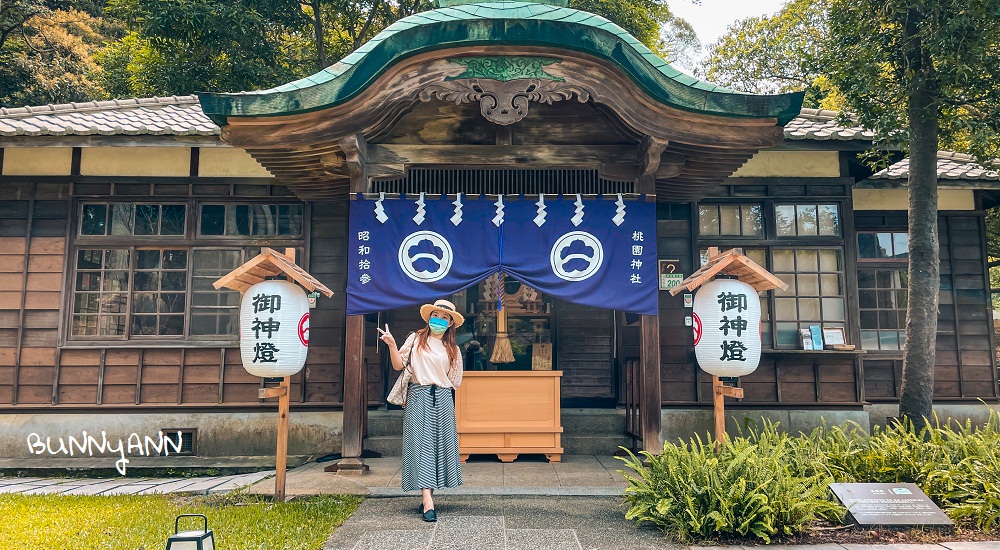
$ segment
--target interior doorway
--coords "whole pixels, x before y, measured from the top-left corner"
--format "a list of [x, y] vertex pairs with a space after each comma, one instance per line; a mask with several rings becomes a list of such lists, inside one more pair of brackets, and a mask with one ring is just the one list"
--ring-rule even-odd
[[[574, 304], [556, 299], [508, 277], [500, 278], [494, 275], [448, 298], [467, 319], [455, 336], [464, 356], [466, 370], [559, 370], [563, 372], [561, 383], [562, 407], [567, 408], [614, 408], [619, 402], [619, 374], [617, 370], [615, 316], [614, 311]], [[415, 308], [403, 308], [378, 315], [380, 326], [388, 322], [400, 343], [409, 333], [425, 326]], [[497, 306], [501, 295], [506, 313], [506, 331], [513, 361], [493, 361], [499, 338]], [[381, 374], [370, 378], [382, 381], [382, 398], [398, 374], [390, 371], [387, 354], [381, 354]]]

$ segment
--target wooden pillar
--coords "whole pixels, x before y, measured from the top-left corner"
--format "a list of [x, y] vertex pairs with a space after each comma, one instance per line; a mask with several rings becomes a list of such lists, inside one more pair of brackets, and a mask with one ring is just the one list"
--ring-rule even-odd
[[362, 474], [368, 470], [362, 459], [364, 420], [366, 404], [364, 400], [364, 324], [364, 315], [352, 315], [346, 317], [343, 412], [342, 459], [335, 466], [327, 467], [326, 471], [334, 471], [347, 474]]
[[654, 453], [662, 453], [661, 428], [661, 387], [660, 364], [659, 324], [657, 315], [641, 315], [641, 360], [640, 374], [641, 378], [639, 404], [643, 444], [643, 450]]

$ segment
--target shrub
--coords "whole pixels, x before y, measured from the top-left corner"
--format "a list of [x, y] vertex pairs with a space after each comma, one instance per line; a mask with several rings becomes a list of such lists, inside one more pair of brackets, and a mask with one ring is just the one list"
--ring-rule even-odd
[[626, 518], [639, 524], [650, 523], [682, 541], [728, 537], [757, 538], [769, 543], [774, 535], [791, 535], [805, 531], [818, 518], [840, 523], [847, 511], [836, 502], [827, 487], [833, 482], [915, 483], [955, 521], [967, 520], [983, 531], [1000, 527], [1000, 414], [991, 409], [989, 421], [983, 426], [934, 422], [916, 433], [911, 426], [897, 423], [885, 428], [876, 427], [870, 436], [855, 425], [816, 428], [812, 433], [793, 436], [780, 432], [776, 424], [765, 421], [760, 429], [748, 424], [745, 435], [726, 439], [726, 445], [717, 450], [711, 438], [694, 437], [688, 442], [666, 443], [660, 455], [644, 452], [621, 459], [632, 472], [624, 473], [629, 485], [625, 490]]
[[625, 474], [629, 484], [624, 493], [628, 508], [626, 518], [640, 523], [650, 523], [683, 541], [726, 536], [757, 538], [768, 543], [775, 534], [791, 535], [802, 531], [818, 518], [840, 519], [842, 511], [830, 498], [827, 491], [828, 477], [818, 472], [811, 475], [799, 475], [793, 463], [801, 460], [811, 449], [785, 434], [779, 433], [773, 424], [768, 424], [759, 432], [752, 432], [750, 437], [732, 439], [717, 453], [713, 442], [696, 437], [687, 443], [665, 444], [662, 454], [642, 453], [638, 456], [632, 453], [622, 461], [637, 475]]

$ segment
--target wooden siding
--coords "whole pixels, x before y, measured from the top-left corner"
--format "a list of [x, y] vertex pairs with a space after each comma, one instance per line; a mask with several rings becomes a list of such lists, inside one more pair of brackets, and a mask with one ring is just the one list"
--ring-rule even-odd
[[[60, 410], [143, 407], [273, 407], [273, 401], [261, 401], [256, 395], [263, 382], [244, 371], [236, 342], [224, 346], [186, 342], [116, 342], [103, 345], [59, 340], [71, 301], [63, 298], [69, 287], [65, 277], [72, 263], [69, 252], [75, 205], [67, 184], [35, 184], [5, 183], [0, 192], [0, 406], [12, 410], [58, 406]], [[311, 334], [314, 343], [305, 370], [292, 377], [292, 403], [302, 406], [341, 406], [342, 394], [346, 240], [347, 205], [318, 203], [312, 206], [313, 213], [305, 246], [313, 251], [307, 269], [337, 291], [332, 299], [321, 298], [312, 313]], [[236, 183], [219, 186], [184, 186], [183, 196], [206, 196], [208, 190], [224, 194], [220, 200], [239, 194]], [[79, 185], [81, 193], [101, 192], [112, 198], [126, 184], [113, 181], [105, 185]], [[149, 195], [160, 185], [154, 182], [131, 190]], [[288, 195], [263, 186], [264, 194]], [[139, 196], [111, 200], [149, 200]]]
[[[985, 270], [985, 242], [982, 212], [947, 213], [939, 217], [940, 268], [941, 280], [939, 306], [934, 395], [936, 399], [952, 400], [993, 399], [997, 397], [997, 372], [994, 364], [988, 282]], [[902, 380], [902, 352], [874, 352], [864, 357], [864, 387], [866, 399], [873, 401], [898, 401], [900, 384]], [[856, 224], [859, 230], [894, 228], [906, 229], [906, 212], [866, 213], [857, 217]]]
[[68, 202], [64, 186], [22, 184], [5, 186], [0, 192], [0, 403], [29, 405], [50, 404], [56, 394], [53, 387], [60, 359], [57, 350], [60, 308], [65, 260]]
[[308, 263], [307, 268], [312, 275], [335, 292], [332, 298], [321, 297], [310, 315], [310, 350], [304, 372], [307, 379], [305, 395], [305, 402], [343, 405], [343, 377], [346, 300], [347, 225], [348, 205], [343, 203], [314, 203], [311, 209], [312, 213]]

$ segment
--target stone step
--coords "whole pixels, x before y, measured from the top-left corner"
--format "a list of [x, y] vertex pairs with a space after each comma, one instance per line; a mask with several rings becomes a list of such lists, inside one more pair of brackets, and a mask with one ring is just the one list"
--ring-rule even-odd
[[632, 443], [631, 437], [622, 435], [618, 436], [577, 436], [564, 434], [561, 440], [565, 454], [580, 455], [593, 455], [610, 456], [615, 454], [619, 450], [619, 446], [631, 447]]
[[369, 438], [373, 437], [390, 436], [400, 437], [402, 434], [403, 411], [388, 411], [380, 410], [378, 411], [369, 411], [368, 416], [368, 434]]
[[[609, 436], [618, 437], [625, 433], [625, 418], [624, 411], [612, 409], [605, 410], [599, 409], [563, 409], [561, 419], [564, 430], [564, 436], [579, 434], [591, 436]], [[399, 438], [402, 434], [402, 425], [403, 411], [381, 411], [369, 411], [368, 426], [368, 437], [394, 436]]]
[[561, 421], [565, 434], [597, 435], [610, 434], [616, 435], [625, 433], [625, 417], [624, 410], [612, 409], [562, 409], [561, 414]]
[[365, 451], [374, 451], [384, 456], [401, 456], [402, 452], [402, 439], [400, 435], [395, 436], [379, 436], [366, 438], [364, 442], [364, 447]]

